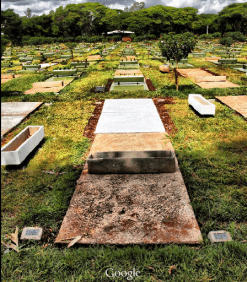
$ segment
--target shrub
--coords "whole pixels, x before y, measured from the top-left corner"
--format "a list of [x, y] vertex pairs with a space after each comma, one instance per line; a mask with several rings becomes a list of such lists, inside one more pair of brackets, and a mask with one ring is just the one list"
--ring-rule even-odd
[[33, 45], [40, 45], [44, 43], [44, 38], [42, 37], [32, 37], [28, 40], [28, 44]]
[[73, 42], [74, 40], [74, 38], [72, 37], [66, 37], [65, 39], [64, 37], [64, 42]]
[[233, 39], [234, 41], [243, 42], [247, 41], [247, 37], [242, 34], [242, 33], [238, 31], [236, 32], [228, 32], [224, 35], [227, 37], [229, 37]]
[[75, 39], [76, 42], [81, 42], [82, 40], [82, 36], [77, 36]]
[[219, 43], [225, 46], [230, 47], [233, 42], [234, 42], [232, 38], [230, 37], [222, 37], [219, 41]]
[[213, 37], [213, 35], [211, 34], [203, 34], [198, 37], [201, 39], [212, 39]]
[[110, 38], [112, 39], [116, 42], [117, 41], [121, 41], [122, 40], [122, 36], [120, 35], [114, 35]]
[[57, 40], [57, 42], [64, 42], [64, 41], [63, 37], [58, 37]]
[[55, 42], [56, 40], [56, 38], [50, 37], [46, 37], [43, 39], [43, 43], [50, 44]]
[[215, 38], [220, 38], [221, 37], [221, 33], [220, 32], [216, 32], [212, 34], [212, 37]]

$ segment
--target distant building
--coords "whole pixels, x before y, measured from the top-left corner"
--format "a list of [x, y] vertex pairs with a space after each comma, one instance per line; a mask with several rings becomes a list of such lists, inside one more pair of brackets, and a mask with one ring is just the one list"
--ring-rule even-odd
[[131, 41], [131, 39], [128, 35], [135, 33], [131, 31], [115, 30], [113, 31], [107, 32], [107, 35], [114, 35], [118, 34], [122, 36], [122, 41]]

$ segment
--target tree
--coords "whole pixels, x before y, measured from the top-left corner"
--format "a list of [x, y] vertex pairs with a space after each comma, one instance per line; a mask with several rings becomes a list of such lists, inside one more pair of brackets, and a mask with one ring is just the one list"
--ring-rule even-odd
[[13, 9], [8, 9], [4, 11], [1, 11], [1, 32], [4, 34], [5, 38], [10, 40], [13, 45], [21, 45], [22, 43], [22, 22], [20, 16], [15, 13], [14, 13]]
[[25, 14], [27, 18], [31, 18], [32, 17], [31, 10], [30, 8], [27, 8], [27, 12], [26, 10]]
[[5, 36], [6, 35], [1, 34], [1, 58], [5, 50], [7, 45], [8, 45], [9, 41]]
[[219, 22], [219, 26], [222, 36], [225, 32], [230, 31], [239, 31], [246, 35], [247, 31], [247, 3], [236, 3], [230, 5], [226, 7], [219, 13], [218, 18]]
[[229, 54], [231, 44], [233, 44], [234, 40], [230, 37], [224, 37], [220, 39], [219, 43], [225, 46], [226, 48], [226, 52], [228, 56]]
[[77, 43], [73, 42], [68, 42], [64, 43], [70, 50], [72, 57], [73, 60], [73, 50], [77, 45]]
[[173, 60], [177, 63], [177, 68], [174, 68], [176, 87], [177, 91], [178, 89], [178, 74], [177, 70], [179, 61], [184, 58], [187, 58], [188, 54], [193, 50], [196, 44], [196, 42], [195, 38], [193, 34], [189, 32], [188, 32], [181, 35], [172, 33], [165, 35], [161, 38], [159, 46], [161, 50], [162, 54], [162, 56], [166, 58], [168, 61], [172, 59]]

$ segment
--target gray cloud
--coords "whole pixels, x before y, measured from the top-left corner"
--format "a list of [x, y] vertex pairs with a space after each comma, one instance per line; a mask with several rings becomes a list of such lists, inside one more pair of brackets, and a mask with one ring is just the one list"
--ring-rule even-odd
[[[110, 8], [115, 9], [124, 9], [124, 7], [129, 7], [135, 2], [141, 2], [141, 0], [94, 0], [89, 1], [85, 0], [22, 0], [1, 0], [2, 10], [13, 9], [15, 13], [19, 14], [20, 16], [24, 16], [27, 8], [31, 9], [33, 14], [39, 15], [44, 14], [48, 14], [51, 10], [55, 10], [61, 6], [65, 6], [69, 4], [76, 4], [88, 2], [99, 2], [106, 5]], [[233, 3], [243, 3], [247, 0], [143, 0], [145, 3], [145, 7], [150, 7], [155, 5], [159, 5], [170, 6], [179, 8], [188, 7], [193, 7], [198, 9], [199, 13], [217, 13], [223, 9], [226, 6]]]

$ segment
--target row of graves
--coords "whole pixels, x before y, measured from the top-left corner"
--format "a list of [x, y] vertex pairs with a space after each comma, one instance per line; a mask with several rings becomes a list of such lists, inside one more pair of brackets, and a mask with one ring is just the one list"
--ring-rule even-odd
[[[149, 99], [107, 99], [103, 102], [99, 102], [103, 107], [95, 131], [95, 137], [86, 163], [81, 174], [55, 243], [65, 244], [70, 243], [91, 244], [156, 244], [172, 243], [201, 244], [203, 240], [199, 226], [196, 219], [178, 163], [174, 149], [153, 100]], [[3, 165], [19, 165], [35, 149], [45, 136], [43, 126], [28, 126], [13, 139], [1, 149]], [[119, 67], [116, 71], [114, 77], [113, 90], [137, 90], [140, 85], [145, 91], [145, 78], [141, 72], [135, 51], [130, 45], [122, 51]], [[203, 116], [215, 116], [215, 105], [198, 94], [189, 94], [188, 104]], [[27, 102], [2, 103], [6, 114], [10, 112], [20, 116], [35, 111], [43, 103]], [[229, 239], [228, 234], [223, 231], [210, 232], [211, 242], [223, 242]], [[54, 73], [53, 77], [60, 79], [61, 73]], [[76, 73], [67, 73], [66, 75], [73, 75]], [[159, 99], [164, 103], [166, 99]]]
[[201, 41], [196, 45], [195, 50], [191, 55], [194, 58], [205, 58], [205, 60], [213, 63], [214, 64], [219, 66], [232, 68], [238, 71], [247, 73], [247, 52], [246, 48], [247, 46], [246, 42], [241, 42], [234, 45], [230, 47], [225, 47], [219, 44], [212, 42]]
[[148, 90], [148, 87], [144, 76], [140, 70], [140, 66], [138, 62], [136, 52], [132, 47], [131, 45], [127, 45], [127, 47], [121, 50], [122, 52], [118, 68], [115, 72], [113, 79], [113, 82], [110, 88], [110, 91], [129, 91], [144, 90]]
[[[99, 44], [94, 44], [94, 46], [79, 44], [73, 51], [73, 59], [70, 51], [65, 46], [53, 44], [44, 48], [33, 48], [31, 47], [21, 51], [20, 49], [12, 48], [12, 51], [7, 50], [2, 58], [1, 69], [6, 73], [1, 74], [1, 82], [4, 83], [12, 79], [20, 76], [26, 74], [44, 72], [48, 75], [48, 79], [45, 81], [33, 83], [32, 88], [24, 92], [24, 94], [34, 94], [38, 92], [53, 92], [57, 94], [61, 90], [75, 79], [81, 76], [82, 73], [89, 70], [89, 65], [96, 64], [104, 60], [104, 56], [110, 54], [116, 47], [116, 45], [111, 45], [101, 51]], [[12, 53], [12, 56], [7, 56]], [[18, 69], [15, 68], [17, 65]]]

